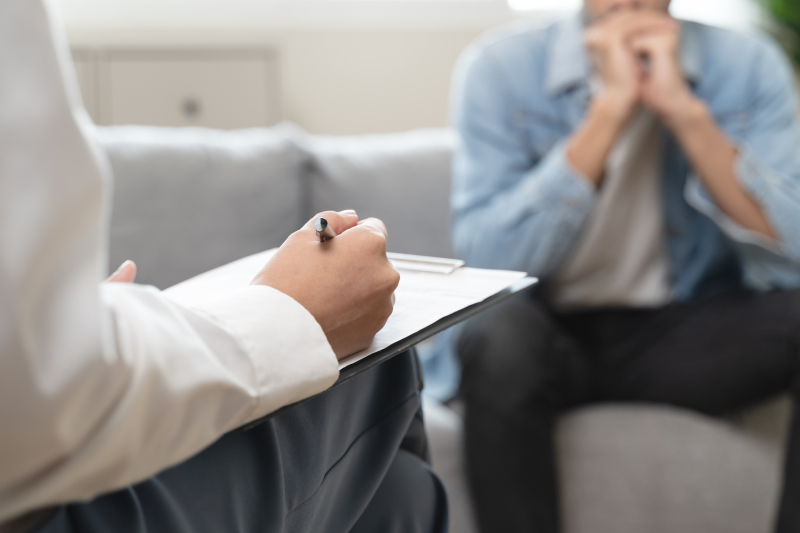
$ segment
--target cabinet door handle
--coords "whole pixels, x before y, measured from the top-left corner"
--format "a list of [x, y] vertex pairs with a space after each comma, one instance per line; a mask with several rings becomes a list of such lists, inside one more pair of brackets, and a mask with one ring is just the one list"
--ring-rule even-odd
[[186, 97], [183, 101], [181, 105], [182, 114], [187, 118], [191, 119], [195, 119], [201, 114], [202, 110], [202, 106], [199, 100], [195, 98], [191, 97]]

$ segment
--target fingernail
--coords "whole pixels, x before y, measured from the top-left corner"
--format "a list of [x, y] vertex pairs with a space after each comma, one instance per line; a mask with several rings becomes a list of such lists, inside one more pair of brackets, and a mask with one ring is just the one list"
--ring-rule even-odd
[[133, 262], [130, 260], [126, 260], [116, 269], [112, 275], [112, 276], [117, 274], [120, 272], [130, 264]]
[[352, 215], [356, 215], [356, 211], [351, 209], [346, 210], [340, 211], [340, 214], [344, 216]]

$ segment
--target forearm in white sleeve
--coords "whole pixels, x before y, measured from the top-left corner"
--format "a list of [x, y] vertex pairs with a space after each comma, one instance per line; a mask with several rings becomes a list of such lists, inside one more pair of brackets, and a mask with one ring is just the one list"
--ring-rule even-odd
[[107, 162], [84, 133], [90, 125], [80, 105], [65, 43], [52, 26], [47, 0], [8, 0], [0, 3], [0, 523], [37, 508], [86, 498], [142, 480], [197, 453], [227, 431], [289, 403], [320, 392], [332, 384], [338, 373], [336, 359], [319, 325], [307, 311], [287, 296], [267, 287], [246, 287], [195, 309], [182, 308], [153, 288], [127, 284], [99, 283], [105, 273], [105, 244], [108, 213]]

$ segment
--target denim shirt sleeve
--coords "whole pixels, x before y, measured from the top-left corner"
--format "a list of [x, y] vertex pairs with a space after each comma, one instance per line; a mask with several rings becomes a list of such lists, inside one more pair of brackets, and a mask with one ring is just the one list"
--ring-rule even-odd
[[592, 206], [595, 194], [591, 184], [572, 169], [566, 158], [566, 141], [559, 142], [542, 157], [533, 156], [524, 135], [520, 134], [508, 92], [511, 84], [493, 62], [490, 54], [473, 50], [463, 57], [454, 77], [453, 112], [454, 124], [461, 136], [462, 143], [454, 158], [452, 203], [454, 244], [456, 251], [470, 266], [518, 270], [542, 277], [553, 271], [564, 259]]
[[742, 262], [745, 285], [762, 290], [795, 288], [800, 286], [800, 132], [796, 111], [796, 100], [792, 71], [780, 51], [762, 43], [758, 64], [753, 66], [756, 71], [752, 78], [755, 82], [745, 111], [747, 122], [743, 132], [737, 135], [729, 135], [739, 151], [735, 171], [737, 179], [762, 209], [777, 236], [777, 243], [759, 233], [748, 230], [735, 222], [719, 209], [697, 176], [691, 174], [684, 192], [687, 202], [713, 220], [735, 246]]

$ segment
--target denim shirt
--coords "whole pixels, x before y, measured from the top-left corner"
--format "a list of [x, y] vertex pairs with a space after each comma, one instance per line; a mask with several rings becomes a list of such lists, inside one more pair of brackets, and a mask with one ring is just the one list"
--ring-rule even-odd
[[[454, 158], [452, 203], [454, 247], [470, 266], [522, 270], [546, 280], [565, 262], [597, 197], [596, 189], [575, 171], [566, 160], [566, 140], [584, 119], [590, 100], [591, 67], [582, 41], [582, 16], [575, 15], [540, 29], [511, 29], [478, 42], [464, 53], [455, 72], [452, 117], [463, 141]], [[800, 288], [800, 142], [792, 68], [775, 44], [764, 37], [753, 37], [691, 22], [681, 22], [680, 66], [694, 93], [706, 103], [718, 125], [738, 150], [735, 176], [761, 208], [778, 237], [776, 242], [741, 226], [724, 214], [691, 168], [680, 146], [666, 128], [661, 140], [662, 192], [672, 295], [678, 302], [737, 287], [765, 290]]]

